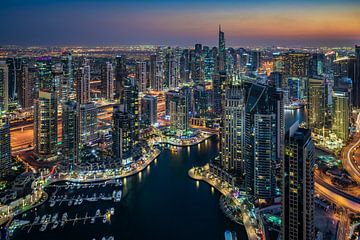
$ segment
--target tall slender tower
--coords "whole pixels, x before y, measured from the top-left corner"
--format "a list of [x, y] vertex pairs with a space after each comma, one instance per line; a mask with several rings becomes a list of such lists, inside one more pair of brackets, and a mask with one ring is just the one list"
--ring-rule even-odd
[[225, 92], [224, 107], [222, 119], [221, 134], [221, 151], [220, 156], [221, 162], [221, 166], [224, 170], [242, 178], [244, 173], [244, 161], [243, 157], [244, 141], [244, 128], [245, 110], [243, 94], [243, 88], [239, 85], [230, 85], [225, 87]]
[[225, 41], [225, 37], [224, 33], [221, 29], [221, 25], [219, 25], [219, 40], [218, 45], [219, 43], [218, 59], [217, 68], [218, 66], [218, 71], [225, 71], [226, 69], [226, 54]]
[[78, 162], [79, 146], [79, 133], [80, 135], [79, 128], [79, 115], [78, 104], [74, 101], [69, 100], [63, 104], [62, 109], [62, 147], [63, 153], [70, 163], [74, 164]]
[[74, 100], [76, 99], [74, 79], [73, 68], [73, 63], [72, 54], [69, 52], [64, 52], [61, 59], [62, 65], [63, 74], [62, 75], [63, 81], [62, 94], [64, 98], [64, 100]]
[[314, 200], [314, 145], [311, 136], [311, 131], [308, 129], [304, 129], [298, 128], [298, 123], [295, 123], [289, 130], [285, 138], [285, 159], [283, 162], [282, 203], [283, 201], [282, 212], [282, 239], [305, 240], [315, 239], [314, 218], [314, 209], [315, 211]]
[[355, 68], [356, 66], [355, 73], [355, 79], [353, 80], [352, 95], [352, 105], [356, 108], [360, 108], [360, 45], [355, 45], [355, 51], [356, 63]]
[[84, 65], [80, 68], [78, 69], [77, 74], [77, 102], [80, 104], [85, 104], [89, 102], [90, 100], [90, 65], [88, 61], [86, 59]]
[[101, 87], [102, 97], [106, 99], [111, 101], [114, 100], [114, 86], [113, 71], [113, 67], [111, 62], [107, 62], [102, 66], [101, 73]]
[[55, 86], [55, 82], [52, 70], [52, 61], [51, 57], [41, 57], [37, 59], [37, 68], [39, 85], [39, 89], [38, 93], [36, 97], [34, 109], [34, 134], [35, 152], [40, 155], [52, 155], [56, 154], [57, 150], [57, 113], [58, 115], [57, 96]]
[[282, 92], [278, 91], [273, 87], [253, 82], [245, 82], [246, 97], [245, 114], [245, 145], [244, 149], [245, 171], [245, 186], [248, 193], [258, 200], [270, 200], [275, 197], [276, 183], [275, 175], [276, 171], [276, 165], [281, 161], [283, 142], [281, 136], [284, 122], [283, 119]]
[[10, 136], [10, 126], [9, 121], [7, 116], [0, 113], [0, 179], [2, 179], [8, 175], [10, 171], [11, 167], [11, 155]]
[[8, 67], [5, 61], [0, 61], [0, 115], [2, 111], [7, 111], [8, 109], [8, 102], [9, 98], [8, 91], [9, 93], [8, 86]]

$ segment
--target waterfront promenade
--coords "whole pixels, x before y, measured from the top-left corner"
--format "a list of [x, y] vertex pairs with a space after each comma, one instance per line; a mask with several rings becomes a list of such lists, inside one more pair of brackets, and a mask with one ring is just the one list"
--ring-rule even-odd
[[245, 202], [247, 199], [235, 197], [232, 193], [232, 187], [227, 183], [223, 184], [221, 180], [217, 178], [212, 176], [209, 172], [209, 164], [204, 165], [206, 166], [201, 167], [203, 173], [199, 174], [196, 167], [190, 169], [188, 172], [189, 177], [195, 180], [199, 181], [203, 181], [207, 183], [211, 186], [215, 188], [222, 194], [227, 197], [230, 197], [236, 205], [241, 211], [243, 219], [243, 223], [246, 230], [247, 234], [249, 240], [254, 240], [259, 239], [255, 229], [263, 229], [257, 224], [257, 220], [252, 218], [251, 212], [254, 209], [250, 209]]

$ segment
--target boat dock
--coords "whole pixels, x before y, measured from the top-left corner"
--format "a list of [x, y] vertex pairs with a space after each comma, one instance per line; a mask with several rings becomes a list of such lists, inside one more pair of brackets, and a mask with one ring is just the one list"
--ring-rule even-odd
[[95, 224], [99, 218], [101, 219], [101, 223], [111, 223], [111, 217], [114, 213], [114, 208], [107, 209], [105, 213], [101, 213], [99, 208], [94, 215], [90, 215], [87, 211], [85, 216], [80, 216], [79, 217], [77, 213], [74, 218], [68, 218], [67, 213], [60, 215], [57, 212], [53, 215], [47, 215], [41, 216], [43, 217], [38, 216], [34, 219], [32, 223], [23, 224], [21, 227], [21, 231], [27, 228], [27, 233], [30, 233], [34, 227], [42, 226], [38, 230], [44, 232], [47, 229], [53, 230], [58, 227], [63, 227], [67, 224], [74, 226], [78, 223], [87, 224]]

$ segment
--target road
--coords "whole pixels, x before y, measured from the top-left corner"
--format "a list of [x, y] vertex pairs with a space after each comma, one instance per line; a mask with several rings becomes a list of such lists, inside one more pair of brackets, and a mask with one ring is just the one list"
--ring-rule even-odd
[[345, 147], [342, 152], [342, 162], [343, 166], [351, 176], [356, 182], [360, 183], [360, 135], [358, 132], [354, 137], [352, 142]]
[[337, 239], [342, 240], [349, 239], [350, 225], [350, 220], [348, 216], [347, 210], [345, 209], [341, 209], [340, 214], [340, 219], [337, 232]]

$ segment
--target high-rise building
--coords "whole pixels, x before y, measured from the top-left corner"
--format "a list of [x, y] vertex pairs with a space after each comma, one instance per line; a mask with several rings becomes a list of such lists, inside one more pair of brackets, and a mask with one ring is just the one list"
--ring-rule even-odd
[[55, 92], [56, 90], [56, 83], [54, 79], [54, 75], [52, 69], [52, 59], [51, 57], [43, 56], [45, 57], [41, 57], [37, 58], [36, 65], [38, 77], [38, 85], [39, 85], [38, 89], [41, 91], [51, 92]]
[[36, 82], [37, 76], [37, 72], [36, 68], [31, 66], [28, 64], [24, 64], [23, 66], [21, 80], [18, 84], [18, 94], [17, 92], [18, 101], [22, 108], [31, 108], [34, 104], [34, 100], [36, 96], [37, 89]]
[[360, 108], [360, 45], [355, 45], [355, 49], [356, 65], [355, 76], [353, 80], [352, 93], [352, 105], [356, 108]]
[[98, 111], [94, 103], [89, 102], [89, 103], [84, 104], [80, 104], [79, 111], [79, 125], [78, 123], [79, 131], [79, 142], [80, 146], [90, 146], [95, 144], [99, 138], [97, 124], [98, 124], [97, 119], [98, 121], [97, 115]]
[[126, 84], [127, 78], [126, 57], [123, 55], [117, 55], [115, 59], [115, 99], [120, 99], [122, 96], [123, 86]]
[[245, 117], [244, 96], [242, 87], [239, 85], [229, 85], [225, 87], [224, 107], [222, 119], [221, 131], [221, 150], [220, 154], [221, 166], [224, 170], [242, 178], [244, 173], [244, 160], [243, 156], [244, 142], [244, 123]]
[[128, 113], [124, 112], [119, 105], [115, 105], [113, 109], [113, 126], [112, 133], [113, 143], [112, 147], [113, 155], [115, 159], [121, 161], [122, 165], [128, 164], [132, 162], [132, 155], [134, 146], [134, 142], [132, 140], [131, 124], [131, 120], [132, 116]]
[[37, 98], [35, 101], [34, 114], [34, 134], [35, 152], [40, 155], [51, 155], [56, 154], [57, 148], [57, 112], [58, 114], [57, 105], [57, 100], [55, 92], [39, 91]]
[[113, 71], [113, 67], [111, 62], [107, 62], [102, 66], [101, 71], [101, 93], [102, 97], [106, 99], [111, 101], [114, 100], [114, 86]]
[[194, 109], [193, 115], [204, 117], [205, 115], [208, 111], [211, 106], [211, 95], [212, 95], [210, 90], [207, 90], [205, 86], [195, 86], [193, 89], [193, 111]]
[[225, 41], [225, 37], [224, 33], [221, 29], [221, 26], [219, 26], [218, 47], [217, 68], [217, 71], [226, 71], [226, 54]]
[[74, 164], [78, 162], [79, 152], [79, 113], [78, 104], [74, 101], [67, 100], [62, 107], [62, 150], [64, 155], [69, 162], [70, 163]]
[[285, 160], [283, 161], [282, 204], [282, 239], [305, 240], [310, 240], [315, 239], [314, 213], [315, 209], [314, 202], [314, 197], [315, 193], [314, 188], [314, 146], [311, 137], [311, 131], [308, 129], [302, 129], [297, 127], [298, 123], [291, 127], [285, 138]]
[[61, 59], [62, 65], [62, 71], [63, 69], [62, 76], [63, 80], [62, 81], [62, 91], [63, 99], [66, 100], [75, 100], [76, 98], [75, 85], [74, 81], [73, 64], [72, 54], [69, 52], [64, 52]]
[[148, 62], [144, 61], [142, 62], [138, 62], [136, 65], [136, 77], [138, 88], [140, 92], [145, 92], [148, 88], [150, 84], [150, 67]]
[[135, 145], [138, 143], [140, 134], [139, 115], [140, 106], [139, 97], [139, 92], [137, 87], [132, 78], [132, 81], [129, 80], [129, 84], [124, 86], [122, 103], [124, 108], [124, 112], [130, 114], [131, 126], [131, 132], [132, 136], [131, 137], [134, 144]]
[[282, 158], [283, 150], [284, 119], [283, 98], [282, 92], [273, 87], [256, 83], [245, 82], [245, 89], [246, 102], [245, 107], [245, 145], [244, 150], [245, 172], [245, 186], [248, 193], [258, 200], [270, 200], [275, 197], [276, 183], [275, 175], [276, 171], [276, 165], [279, 164]]
[[9, 173], [11, 169], [11, 164], [12, 166], [11, 160], [10, 131], [10, 125], [8, 117], [5, 115], [0, 113], [0, 179], [4, 179]]
[[188, 102], [189, 100], [186, 94], [180, 94], [180, 93], [170, 99], [170, 123], [172, 128], [179, 131], [183, 133], [187, 131], [189, 128], [189, 115]]
[[213, 112], [217, 115], [221, 116], [222, 112], [222, 106], [223, 90], [223, 86], [226, 82], [227, 80], [227, 76], [225, 72], [218, 72], [220, 73], [215, 73], [213, 76], [212, 88], [213, 90], [212, 94], [213, 102]]
[[157, 123], [157, 97], [149, 95], [146, 95], [142, 98], [141, 103], [141, 122], [146, 126], [148, 126], [153, 125]]
[[308, 127], [312, 130], [319, 133], [325, 126], [326, 119], [327, 115], [327, 102], [325, 90], [326, 90], [325, 85], [325, 80], [322, 78], [309, 78], [308, 83], [308, 95], [307, 93], [308, 99], [307, 103], [308, 105]]
[[21, 78], [21, 75], [23, 60], [22, 58], [14, 57], [10, 58], [8, 58], [7, 57], [6, 62], [8, 66], [8, 94], [9, 100], [13, 101], [17, 100], [17, 93], [18, 87], [17, 85]]
[[77, 80], [77, 102], [80, 104], [85, 104], [89, 102], [90, 100], [90, 65], [87, 59], [85, 61], [84, 65], [77, 70], [76, 78]]
[[332, 131], [336, 134], [338, 138], [342, 139], [343, 143], [346, 143], [349, 137], [350, 117], [350, 109], [351, 111], [350, 102], [350, 96], [349, 89], [334, 88], [332, 94]]
[[9, 97], [8, 92], [9, 94], [8, 77], [8, 67], [5, 61], [0, 61], [0, 114], [4, 111], [8, 111], [8, 105]]

